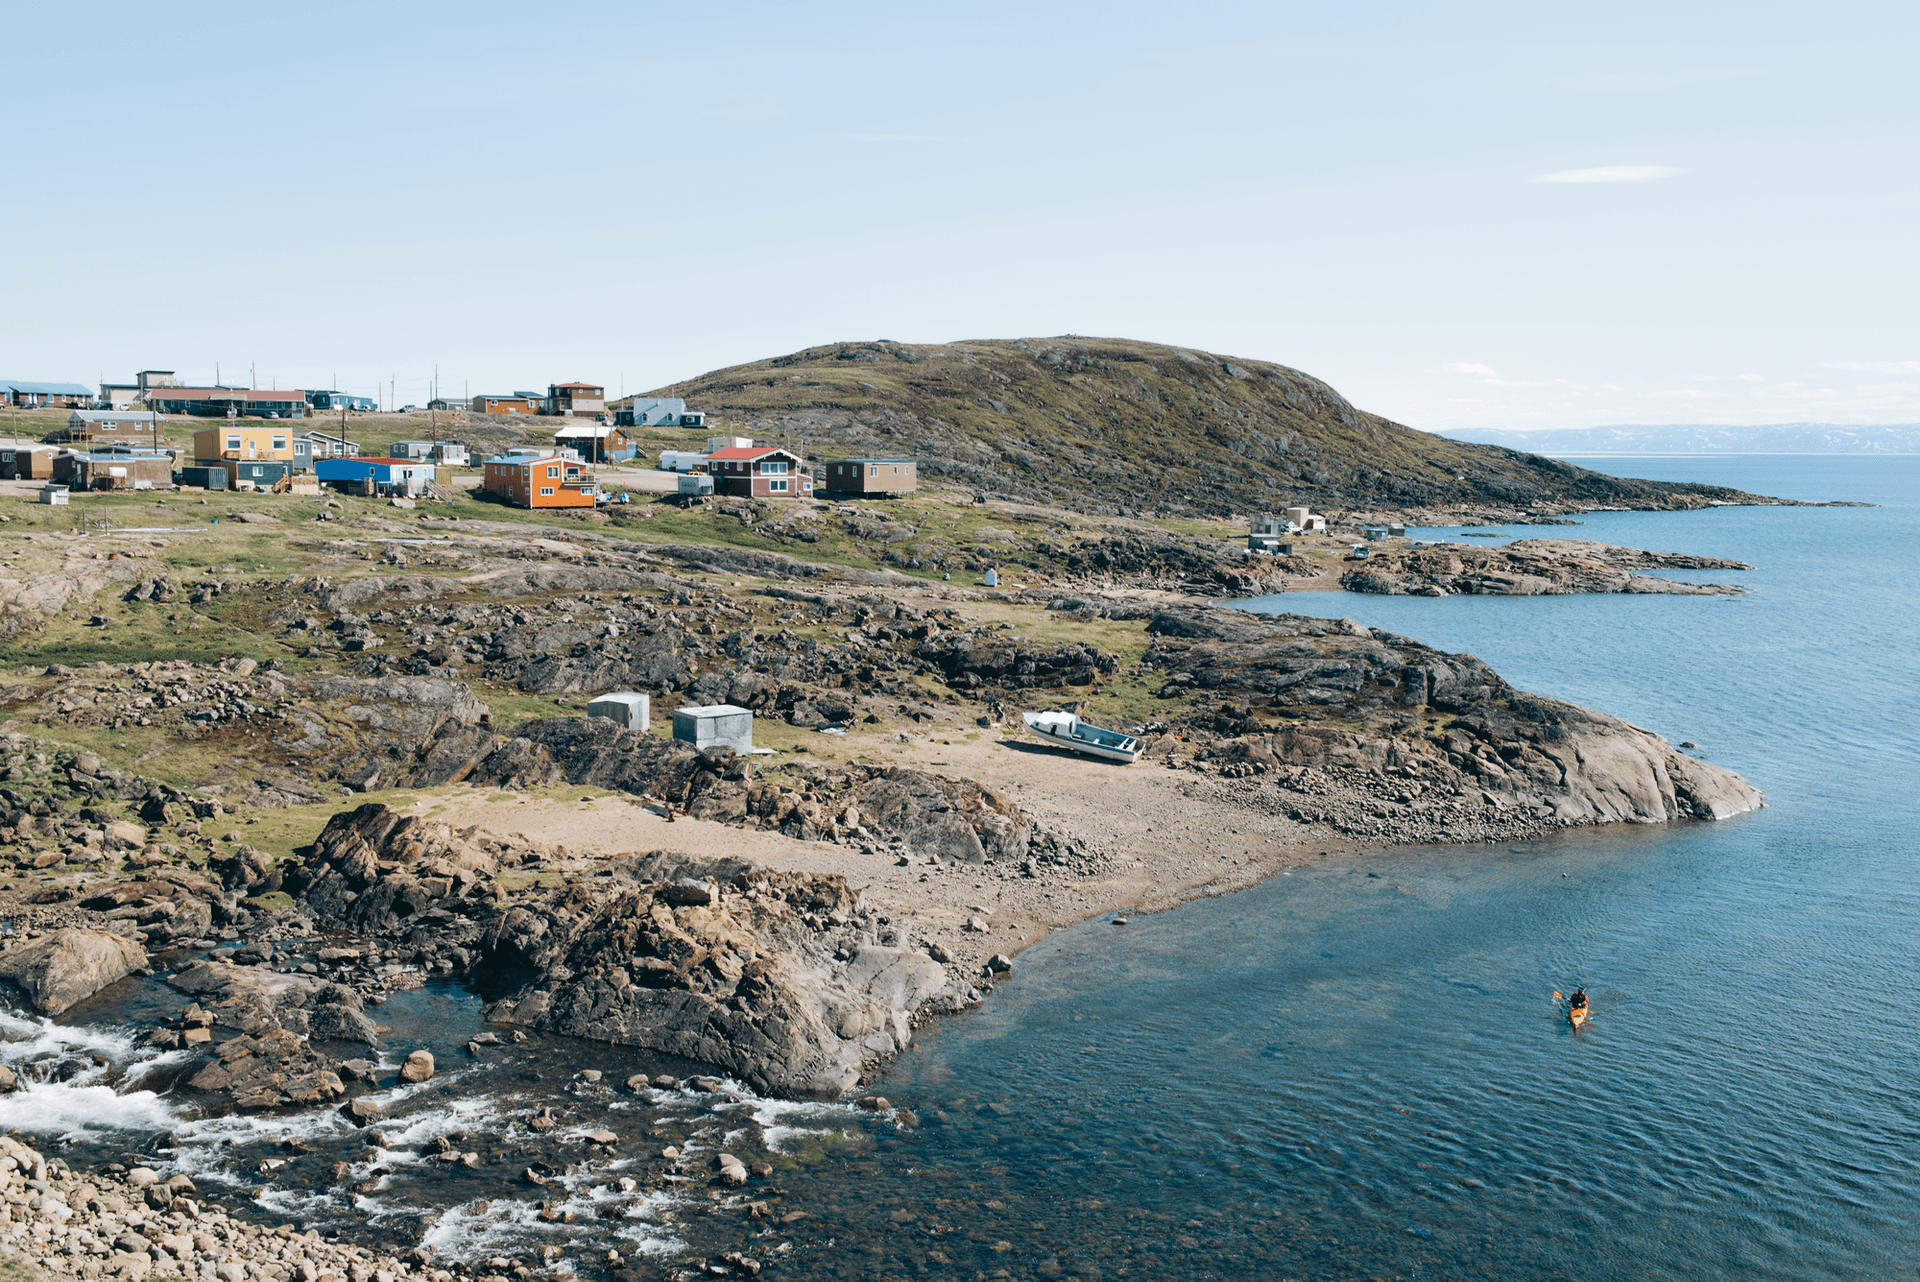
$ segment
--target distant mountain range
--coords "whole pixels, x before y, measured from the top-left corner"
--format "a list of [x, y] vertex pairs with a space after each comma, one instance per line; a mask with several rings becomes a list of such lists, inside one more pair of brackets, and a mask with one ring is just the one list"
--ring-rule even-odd
[[1683, 453], [1872, 454], [1920, 453], [1920, 423], [1867, 426], [1812, 423], [1788, 423], [1751, 426], [1689, 424], [1667, 425], [1622, 425], [1577, 429], [1518, 431], [1462, 429], [1440, 433], [1448, 438], [1468, 442], [1497, 445], [1526, 452], [1555, 455], [1597, 453], [1657, 454]]

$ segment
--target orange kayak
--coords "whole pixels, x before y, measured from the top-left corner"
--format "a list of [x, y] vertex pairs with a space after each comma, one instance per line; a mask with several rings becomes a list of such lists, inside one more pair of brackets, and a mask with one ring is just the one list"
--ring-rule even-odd
[[1577, 1029], [1584, 1025], [1589, 1016], [1591, 1007], [1571, 1007], [1568, 1012], [1571, 1025]]

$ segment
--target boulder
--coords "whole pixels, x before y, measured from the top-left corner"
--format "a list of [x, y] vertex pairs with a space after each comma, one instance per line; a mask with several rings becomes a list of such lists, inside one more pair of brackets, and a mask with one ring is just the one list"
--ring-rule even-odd
[[140, 946], [128, 938], [103, 931], [70, 928], [0, 954], [0, 978], [16, 983], [38, 1012], [51, 1015], [61, 1013], [113, 983], [146, 966], [146, 954]]
[[431, 1053], [423, 1049], [416, 1050], [408, 1055], [400, 1070], [400, 1077], [405, 1081], [411, 1083], [421, 1083], [431, 1078], [435, 1071], [435, 1061]]

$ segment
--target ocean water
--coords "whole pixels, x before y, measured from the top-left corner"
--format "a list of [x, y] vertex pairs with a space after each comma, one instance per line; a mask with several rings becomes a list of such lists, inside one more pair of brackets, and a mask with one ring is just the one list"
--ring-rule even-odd
[[[317, 1172], [356, 1138], [332, 1113], [253, 1121], [196, 1117], [169, 1084], [176, 1063], [135, 1046], [106, 1006], [78, 1013], [83, 1028], [14, 1021], [2, 1058], [25, 1065], [92, 1055], [108, 1062], [0, 1099], [0, 1122], [64, 1144], [69, 1159], [154, 1153], [268, 1215], [468, 1253], [560, 1242], [583, 1273], [609, 1245], [638, 1256], [629, 1276], [658, 1277], [743, 1236], [774, 1278], [1911, 1278], [1920, 1262], [1920, 1119], [1912, 1031], [1920, 1020], [1919, 666], [1913, 661], [1920, 536], [1920, 459], [1746, 458], [1581, 460], [1626, 475], [1705, 480], [1798, 499], [1866, 501], [1880, 506], [1593, 514], [1582, 527], [1504, 528], [1498, 538], [1566, 536], [1743, 559], [1755, 570], [1692, 575], [1746, 584], [1743, 597], [1393, 598], [1304, 593], [1240, 606], [1343, 615], [1484, 658], [1515, 685], [1595, 706], [1682, 741], [1765, 789], [1767, 809], [1723, 824], [1585, 830], [1526, 845], [1401, 849], [1324, 860], [1236, 895], [1158, 915], [1064, 929], [1026, 954], [982, 1011], [932, 1025], [875, 1086], [908, 1114], [582, 1089], [567, 1066], [632, 1069], [602, 1048], [553, 1045], [466, 1066], [392, 1102], [394, 1154], [354, 1154], [356, 1181], [386, 1169], [372, 1195], [327, 1187]], [[609, 1163], [569, 1170], [552, 1196], [583, 1212], [571, 1228], [534, 1220], [534, 1193], [505, 1183], [531, 1144], [524, 1122], [545, 1101], [571, 1109], [570, 1125], [665, 1130], [695, 1149], [754, 1142], [782, 1154], [778, 1204], [807, 1218], [747, 1221], [742, 1203], [696, 1185], [607, 1208]], [[401, 1040], [443, 1025], [463, 1040], [476, 1001], [444, 985], [392, 1014]], [[435, 1171], [424, 1144], [441, 1133], [487, 1150], [482, 1172]], [[1595, 1018], [1575, 1034], [1552, 995], [1585, 984]], [[292, 1133], [315, 1151], [274, 1175], [257, 1168]], [[494, 1200], [485, 1218], [457, 1209], [478, 1195]]]
[[[1786, 497], [1882, 506], [1593, 514], [1582, 527], [1502, 529], [1502, 537], [1567, 536], [1746, 560], [1755, 570], [1699, 575], [1746, 584], [1744, 597], [1389, 598], [1312, 593], [1246, 606], [1343, 615], [1484, 658], [1516, 685], [1591, 705], [1683, 741], [1762, 786], [1769, 808], [1726, 824], [1596, 830], [1523, 846], [1409, 849], [1324, 861], [1246, 892], [1158, 916], [1064, 930], [1026, 956], [984, 1011], [926, 1034], [880, 1086], [923, 1118], [918, 1132], [885, 1141], [857, 1184], [826, 1168], [788, 1187], [839, 1207], [840, 1251], [802, 1252], [784, 1267], [793, 1276], [1480, 1277], [1506, 1278], [1911, 1277], [1920, 1261], [1920, 1106], [1914, 1090], [1920, 961], [1915, 785], [1920, 772], [1920, 669], [1914, 665], [1920, 535], [1920, 458], [1582, 460], [1625, 475], [1713, 481]], [[1593, 1023], [1576, 1035], [1552, 997], [1582, 983], [1593, 994]]]

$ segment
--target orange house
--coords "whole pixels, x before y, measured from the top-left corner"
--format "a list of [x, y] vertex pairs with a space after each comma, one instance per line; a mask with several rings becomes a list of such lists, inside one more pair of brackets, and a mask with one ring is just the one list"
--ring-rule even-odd
[[598, 488], [593, 476], [580, 461], [554, 456], [510, 456], [488, 460], [484, 467], [483, 489], [514, 505], [529, 508], [555, 508], [594, 507]]

